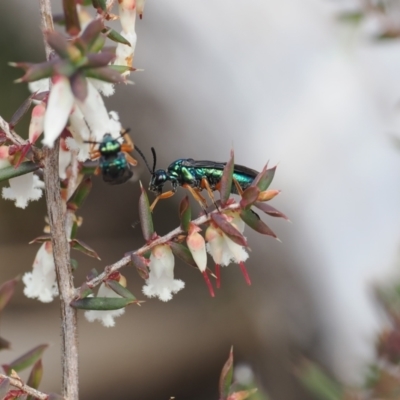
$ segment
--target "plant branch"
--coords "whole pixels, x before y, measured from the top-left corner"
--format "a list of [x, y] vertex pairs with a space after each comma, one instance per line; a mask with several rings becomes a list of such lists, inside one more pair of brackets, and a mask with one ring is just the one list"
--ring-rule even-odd
[[7, 139], [14, 144], [18, 146], [21, 146], [27, 144], [27, 141], [21, 138], [14, 130], [10, 129], [9, 123], [6, 121], [0, 116], [0, 130], [4, 132]]
[[[105, 267], [104, 272], [89, 281], [86, 282], [86, 284], [90, 289], [95, 287], [107, 279], [110, 275], [124, 267], [130, 264], [131, 260], [131, 256], [129, 255], [122, 258], [122, 259], [111, 265]], [[180, 227], [178, 227], [164, 236], [158, 238], [143, 246], [130, 254], [142, 255], [149, 251], [154, 247], [158, 245], [166, 243], [186, 232]], [[211, 220], [211, 215], [220, 212], [219, 210], [215, 210], [192, 221], [193, 224], [199, 226], [205, 224]], [[230, 210], [237, 210], [241, 208], [240, 204], [236, 203], [224, 207], [223, 211]], [[75, 292], [75, 298], [79, 297], [80, 292], [80, 288], [77, 288]]]
[[47, 400], [49, 396], [45, 393], [39, 391], [23, 383], [20, 378], [7, 376], [3, 374], [0, 374], [0, 379], [2, 383], [5, 379], [8, 379], [11, 385], [19, 389], [25, 393], [35, 398], [36, 399], [43, 400]]
[[[60, 139], [57, 139], [52, 149], [48, 148], [44, 148], [43, 152], [44, 156], [44, 178], [46, 193], [46, 201], [52, 239], [53, 253], [60, 297], [60, 302], [62, 330], [62, 395], [69, 400], [78, 400], [78, 353], [77, 330], [77, 319], [76, 310], [69, 306], [74, 296], [74, 289], [70, 264], [70, 250], [66, 232], [66, 206], [61, 197], [59, 175], [59, 153]], [[43, 32], [53, 30], [53, 23], [50, 2], [50, 0], [39, 0], [41, 17], [41, 24]], [[51, 57], [52, 50], [44, 39], [47, 59]]]

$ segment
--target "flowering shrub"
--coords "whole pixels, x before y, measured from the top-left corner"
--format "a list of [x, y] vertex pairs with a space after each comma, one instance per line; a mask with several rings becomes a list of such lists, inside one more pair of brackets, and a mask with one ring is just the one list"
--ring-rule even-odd
[[[40, 244], [31, 272], [26, 272], [22, 278], [25, 296], [49, 303], [60, 294], [63, 323], [64, 371], [77, 371], [77, 334], [76, 309], [84, 309], [87, 321], [98, 321], [107, 327], [115, 326], [115, 317], [123, 315], [126, 305], [142, 303], [129, 291], [127, 281], [120, 271], [125, 266], [134, 265], [144, 282], [142, 291], [145, 296], [166, 302], [185, 287], [184, 282], [173, 275], [176, 256], [201, 272], [211, 296], [215, 296], [213, 278], [217, 288], [221, 286], [220, 269], [232, 263], [239, 264], [247, 284], [252, 283], [244, 263], [248, 257], [248, 242], [243, 234], [246, 225], [262, 234], [277, 237], [255, 212], [254, 207], [271, 216], [285, 218], [284, 214], [266, 203], [280, 192], [268, 189], [276, 169], [264, 167], [260, 173], [234, 164], [233, 151], [228, 162], [199, 167], [192, 159], [185, 160], [191, 169], [177, 163], [173, 171], [149, 169], [152, 175], [150, 189], [158, 194], [151, 207], [144, 187], [139, 198], [140, 221], [145, 243], [140, 249], [130, 252], [115, 263], [104, 268], [104, 272], [91, 271], [80, 287], [73, 287], [73, 266], [70, 259], [70, 249], [78, 250], [91, 257], [99, 258], [96, 252], [76, 236], [83, 220], [77, 215], [92, 187], [91, 175], [99, 173], [108, 184], [121, 184], [132, 176], [131, 168], [138, 163], [130, 154], [135, 149], [127, 131], [123, 129], [117, 113], [106, 109], [102, 96], [113, 95], [115, 84], [128, 84], [129, 75], [133, 70], [134, 52], [137, 38], [135, 30], [136, 14], [142, 19], [144, 0], [119, 0], [118, 15], [112, 14], [114, 1], [96, 0], [89, 1], [63, 0], [64, 13], [56, 19], [65, 26], [66, 34], [53, 29], [49, 0], [40, 0], [47, 59], [39, 64], [20, 62], [10, 64], [25, 71], [17, 82], [28, 83], [32, 93], [7, 123], [0, 116], [0, 181], [9, 181], [9, 187], [2, 188], [2, 198], [15, 201], [16, 207], [26, 208], [31, 200], [39, 200], [45, 188], [49, 226], [45, 226], [45, 234], [31, 241]], [[179, 185], [187, 189], [203, 208], [202, 214], [193, 220], [188, 196], [183, 199], [179, 207], [180, 226], [165, 236], [159, 237], [153, 228], [152, 211], [159, 199], [171, 197]], [[51, 398], [44, 394], [34, 392], [41, 379], [29, 381], [31, 388], [25, 389], [19, 377], [15, 382], [0, 376], [0, 390], [11, 399], [25, 393], [38, 398]], [[244, 399], [252, 394], [253, 390], [235, 391], [232, 387], [232, 352], [221, 376], [220, 398], [225, 400]], [[62, 395], [70, 400], [78, 397], [77, 373], [64, 373]], [[39, 359], [44, 350], [40, 348], [4, 369], [10, 375], [20, 364], [31, 365]], [[19, 119], [32, 108], [27, 141], [15, 132]], [[119, 33], [107, 26], [107, 20], [120, 20], [122, 29]], [[201, 190], [205, 188], [215, 208], [209, 209]], [[162, 193], [162, 185], [169, 180], [174, 190]], [[215, 273], [210, 270], [207, 252], [215, 262]], [[118, 44], [113, 50], [106, 45], [108, 39]], [[231, 197], [232, 192], [240, 196], [239, 203]], [[88, 10], [94, 7], [96, 15], [93, 19]], [[214, 191], [220, 191], [220, 200], [214, 198]], [[32, 368], [36, 375], [41, 365]], [[8, 390], [9, 384], [19, 389]], [[97, 294], [92, 290], [98, 286]]]

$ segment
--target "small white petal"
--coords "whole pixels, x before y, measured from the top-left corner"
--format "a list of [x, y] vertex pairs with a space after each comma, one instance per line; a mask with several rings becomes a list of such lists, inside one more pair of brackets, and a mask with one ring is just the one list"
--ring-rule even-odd
[[39, 249], [35, 258], [33, 265], [33, 272], [25, 273], [22, 279], [23, 283], [25, 284], [24, 293], [28, 298], [36, 298], [40, 301], [45, 302], [51, 302], [58, 294], [58, 290], [56, 280], [56, 275], [51, 243], [46, 241]]
[[15, 200], [16, 207], [22, 208], [26, 208], [29, 201], [38, 200], [42, 195], [42, 189], [44, 188], [44, 184], [37, 176], [32, 173], [26, 174], [9, 180], [10, 186], [9, 188], [3, 188], [2, 193], [2, 197], [7, 200]]
[[116, 126], [118, 126], [118, 132], [121, 132], [121, 124], [117, 121], [111, 120], [100, 94], [89, 81], [88, 84], [88, 95], [84, 102], [77, 100], [76, 101], [92, 133], [92, 140], [97, 141], [101, 141], [105, 133], [112, 133], [116, 130]]
[[29, 140], [31, 144], [34, 144], [38, 138], [43, 132], [44, 128], [44, 120], [46, 109], [42, 102], [33, 108], [32, 113], [31, 119], [29, 127]]
[[207, 266], [207, 258], [205, 241], [203, 237], [197, 232], [193, 232], [188, 235], [187, 240], [187, 244], [190, 251], [192, 255], [194, 260], [202, 273], [205, 271]]
[[65, 76], [59, 76], [54, 79], [54, 83], [51, 89], [44, 121], [44, 135], [43, 144], [51, 148], [53, 147], [55, 141], [60, 135], [66, 125], [74, 103], [74, 97], [72, 93], [69, 81]]
[[[114, 61], [114, 65], [120, 65], [132, 67], [133, 63], [133, 57], [136, 45], [137, 40], [137, 36], [135, 32], [124, 33], [122, 30], [121, 35], [132, 45], [130, 46], [120, 43], [118, 43], [116, 50], [116, 58]], [[128, 75], [131, 71], [127, 71], [122, 75]]]
[[149, 265], [150, 269], [149, 277], [146, 281], [146, 284], [142, 290], [145, 295], [149, 297], [156, 297], [165, 302], [172, 299], [172, 295], [183, 289], [185, 285], [183, 281], [174, 279], [173, 271], [174, 267], [174, 257], [170, 248], [168, 245], [158, 245], [153, 248], [150, 257], [150, 261]]
[[92, 78], [88, 78], [88, 80], [96, 89], [98, 91], [104, 95], [104, 96], [108, 97], [114, 94], [115, 92], [115, 88], [113, 83], [107, 82]]
[[49, 78], [45, 78], [33, 82], [29, 82], [28, 85], [28, 87], [31, 93], [36, 93], [34, 92], [40, 93], [46, 91], [48, 91], [50, 86], [50, 80]]

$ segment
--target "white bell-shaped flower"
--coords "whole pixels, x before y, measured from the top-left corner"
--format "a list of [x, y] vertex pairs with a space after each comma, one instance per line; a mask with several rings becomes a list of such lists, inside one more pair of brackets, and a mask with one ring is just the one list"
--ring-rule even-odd
[[146, 284], [143, 288], [143, 293], [149, 297], [157, 297], [161, 300], [166, 302], [172, 299], [172, 295], [183, 289], [185, 285], [183, 281], [174, 279], [174, 256], [169, 246], [165, 244], [154, 246], [151, 252], [149, 266], [150, 270], [149, 277], [146, 281]]

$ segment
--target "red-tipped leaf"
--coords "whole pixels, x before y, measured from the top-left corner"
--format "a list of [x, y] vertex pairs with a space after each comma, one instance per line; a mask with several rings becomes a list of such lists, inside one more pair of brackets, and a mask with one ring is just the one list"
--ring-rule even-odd
[[252, 184], [252, 186], [256, 186], [259, 188], [260, 192], [267, 190], [273, 179], [275, 174], [276, 168], [276, 166], [272, 168], [268, 169], [267, 168], [267, 164], [263, 169], [257, 176], [254, 180]]
[[275, 238], [277, 238], [277, 237], [273, 231], [264, 223], [256, 213], [251, 210], [241, 210], [240, 215], [241, 219], [250, 227], [256, 231], [262, 234], [271, 236]]
[[95, 251], [85, 243], [77, 239], [72, 239], [71, 241], [70, 239], [70, 244], [71, 248], [79, 251], [91, 257], [101, 260], [99, 256], [96, 251]]
[[144, 239], [147, 241], [151, 240], [154, 233], [154, 229], [150, 207], [147, 194], [140, 181], [141, 193], [139, 200], [139, 216], [141, 224], [141, 227]]
[[179, 243], [173, 242], [169, 243], [169, 244], [174, 255], [181, 259], [183, 261], [187, 264], [197, 269], [198, 269], [198, 267], [189, 249], [184, 245]]
[[102, 30], [104, 29], [104, 25], [101, 19], [95, 19], [90, 22], [82, 33], [77, 42], [78, 47], [82, 47], [86, 52], [86, 54], [90, 52], [93, 53], [97, 53], [98, 49], [94, 50], [93, 48], [97, 41], [100, 35]]
[[241, 208], [246, 209], [250, 208], [257, 200], [260, 193], [260, 190], [255, 186], [250, 186], [243, 192], [242, 197], [240, 204]]
[[139, 275], [142, 279], [147, 280], [149, 277], [149, 271], [145, 260], [143, 257], [136, 254], [131, 254], [130, 257], [131, 257], [131, 261], [133, 265], [136, 269]]
[[26, 113], [29, 109], [32, 103], [33, 99], [36, 94], [37, 93], [34, 93], [27, 98], [14, 113], [9, 123], [10, 128], [13, 129], [17, 124], [20, 120]]
[[5, 307], [9, 301], [12, 297], [14, 293], [16, 284], [20, 281], [20, 277], [17, 277], [13, 279], [6, 282], [1, 285], [0, 290], [0, 313]]
[[109, 52], [103, 52], [99, 53], [92, 53], [88, 55], [87, 56], [86, 61], [84, 65], [85, 68], [93, 68], [106, 67], [111, 61], [115, 59], [116, 56], [115, 53]]
[[289, 220], [289, 219], [286, 215], [282, 213], [278, 210], [266, 203], [256, 202], [253, 205], [263, 211], [265, 213], [273, 217], [278, 217], [283, 218], [287, 220]]
[[231, 347], [228, 359], [227, 360], [222, 369], [219, 382], [219, 392], [220, 400], [227, 400], [232, 382], [233, 376], [233, 347]]
[[226, 164], [224, 168], [220, 184], [220, 190], [219, 188], [220, 193], [221, 205], [224, 206], [227, 202], [230, 196], [231, 192], [233, 176], [234, 168], [234, 152], [235, 151], [231, 150], [230, 157], [229, 161]]
[[41, 244], [46, 242], [50, 242], [51, 240], [51, 236], [49, 235], [44, 235], [36, 238], [29, 242], [29, 244]]
[[5, 370], [7, 374], [11, 373], [11, 370], [16, 370], [14, 371], [19, 372], [29, 367], [38, 361], [42, 356], [44, 352], [47, 348], [49, 344], [44, 344], [38, 346], [31, 350], [26, 353], [9, 364], [2, 365], [3, 369]]
[[213, 221], [231, 240], [240, 245], [243, 246], [247, 247], [247, 242], [244, 236], [229, 222], [227, 220], [222, 214], [218, 213], [213, 213], [212, 212], [211, 217]]
[[57, 54], [63, 59], [67, 59], [69, 58], [68, 43], [65, 37], [60, 33], [56, 31], [47, 31], [46, 33], [45, 31], [45, 36], [48, 43]]
[[[41, 359], [39, 359], [33, 366], [28, 379], [27, 384], [29, 386], [35, 389], [37, 389], [39, 386], [43, 376], [43, 367]], [[31, 397], [29, 398], [33, 399], [35, 398]]]
[[126, 82], [126, 78], [119, 73], [119, 72], [112, 68], [108, 67], [101, 67], [97, 68], [85, 69], [85, 76], [91, 78], [97, 79], [103, 81], [111, 83], [124, 83]]

